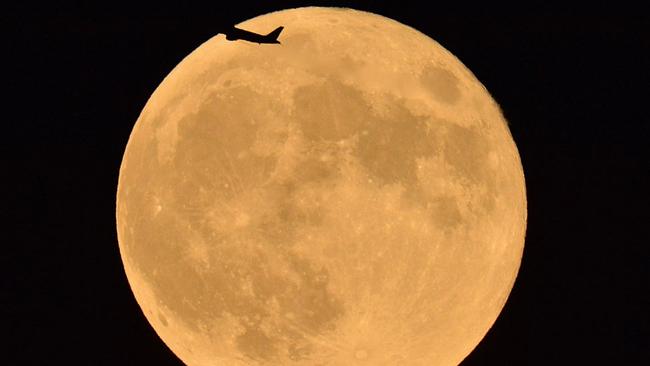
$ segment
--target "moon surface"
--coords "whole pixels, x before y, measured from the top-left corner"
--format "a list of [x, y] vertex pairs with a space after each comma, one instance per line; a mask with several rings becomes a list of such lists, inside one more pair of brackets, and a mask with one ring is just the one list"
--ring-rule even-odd
[[527, 212], [524, 176], [518, 152], [499, 107], [476, 77], [453, 55], [427, 36], [393, 20], [366, 12], [336, 8], [300, 8], [265, 14], [237, 25], [260, 34], [284, 25], [280, 46], [226, 41], [223, 35], [214, 36], [186, 57], [161, 83], [146, 104], [133, 129], [121, 165], [117, 195], [117, 226], [120, 252], [130, 285], [147, 319], [165, 344], [187, 365], [294, 365], [315, 366], [366, 365], [457, 365], [475, 348], [499, 315], [516, 278], [523, 251]]

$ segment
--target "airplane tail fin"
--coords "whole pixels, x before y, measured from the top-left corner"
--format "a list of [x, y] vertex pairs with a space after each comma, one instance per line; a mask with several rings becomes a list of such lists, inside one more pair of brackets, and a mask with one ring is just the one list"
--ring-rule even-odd
[[267, 38], [278, 43], [280, 43], [277, 39], [280, 34], [284, 28], [283, 26], [280, 26], [265, 36]]

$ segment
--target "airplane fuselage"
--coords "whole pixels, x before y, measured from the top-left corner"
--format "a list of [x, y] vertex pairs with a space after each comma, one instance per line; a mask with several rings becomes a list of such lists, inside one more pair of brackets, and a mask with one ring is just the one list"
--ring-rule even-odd
[[280, 44], [277, 38], [283, 27], [279, 27], [272, 32], [266, 35], [259, 34], [245, 30], [233, 27], [221, 33], [225, 34], [227, 40], [231, 41], [240, 40], [249, 41], [247, 42], [262, 44], [262, 43], [271, 44]]

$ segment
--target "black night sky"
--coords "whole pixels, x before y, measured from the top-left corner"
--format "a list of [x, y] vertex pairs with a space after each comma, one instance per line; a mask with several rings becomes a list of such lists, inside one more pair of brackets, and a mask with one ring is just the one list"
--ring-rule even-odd
[[[619, 16], [604, 7], [597, 17], [574, 11], [537, 8], [512, 17], [497, 9], [467, 11], [463, 6], [435, 13], [423, 5], [366, 1], [335, 3], [384, 15], [422, 31], [458, 57], [482, 82], [502, 108], [520, 153], [526, 178], [528, 202], [528, 228], [522, 267], [508, 302], [492, 329], [462, 365], [647, 365], [650, 336], [648, 208], [650, 166], [647, 151], [650, 136], [648, 110], [650, 51], [649, 18]], [[128, 286], [118, 251], [115, 221], [115, 193], [120, 162], [131, 129], [151, 93], [180, 60], [223, 27], [272, 11], [300, 5], [335, 4], [320, 2], [271, 2], [245, 3], [206, 7], [157, 8], [151, 13], [93, 7], [11, 8], [2, 15], [3, 41], [5, 106], [11, 113], [3, 121], [3, 221], [6, 225], [0, 264], [6, 273], [1, 277], [0, 307], [4, 340], [0, 363], [9, 365], [182, 365], [148, 325]]]

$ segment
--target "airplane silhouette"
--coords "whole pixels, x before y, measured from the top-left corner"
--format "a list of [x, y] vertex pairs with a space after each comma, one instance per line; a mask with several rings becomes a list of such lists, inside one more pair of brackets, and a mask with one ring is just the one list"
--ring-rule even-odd
[[282, 31], [284, 27], [282, 25], [266, 35], [263, 35], [248, 31], [237, 28], [233, 26], [233, 27], [220, 33], [226, 34], [226, 39], [230, 41], [240, 40], [244, 40], [249, 42], [261, 44], [263, 43], [270, 44], [281, 44], [277, 39], [279, 35]]

